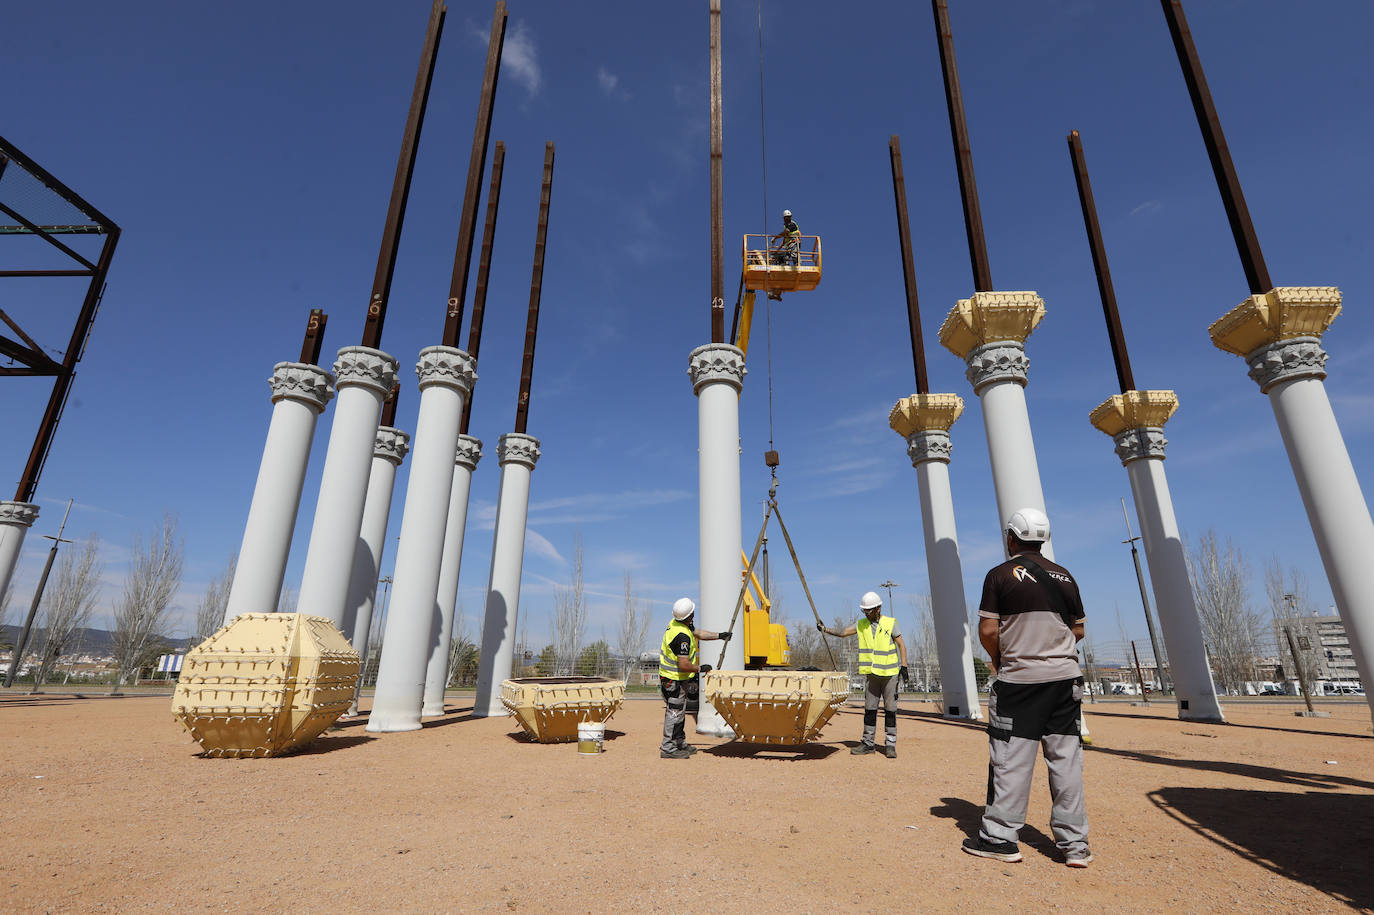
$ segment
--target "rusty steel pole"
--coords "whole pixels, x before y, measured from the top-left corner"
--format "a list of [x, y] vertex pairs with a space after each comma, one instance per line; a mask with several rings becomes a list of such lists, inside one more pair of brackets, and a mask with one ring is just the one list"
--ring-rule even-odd
[[724, 244], [723, 233], [723, 164], [721, 25], [721, 0], [710, 0], [709, 13], [710, 151], [710, 222], [711, 288], [711, 343], [725, 343], [724, 320], [723, 273]]
[[[491, 258], [498, 211], [505, 153], [504, 142], [496, 141], [494, 153], [491, 178], [488, 193], [488, 203], [468, 337], [467, 351], [474, 361], [478, 360], [488, 286]], [[460, 434], [468, 434], [474, 392], [469, 393], [460, 423]]]
[[899, 136], [891, 135], [889, 146], [897, 220], [897, 225], [902, 262], [912, 352], [916, 378], [917, 392], [921, 394], [929, 393], [928, 379], [921, 326], [910, 231], [909, 218]]
[[380, 417], [379, 426], [384, 427], [395, 427], [395, 417], [399, 398], [399, 394], [401, 387], [397, 383], [392, 389], [386, 400], [384, 401]]
[[1178, 0], [1162, 0], [1162, 6], [1227, 215], [1251, 294], [1268, 292], [1272, 286], [1262, 252], [1229, 150], [1181, 4]]
[[520, 434], [526, 434], [531, 382], [541, 296], [549, 206], [550, 202], [555, 152], [554, 142], [546, 142], [539, 211], [521, 377], [514, 431]]
[[480, 199], [480, 182], [485, 169], [486, 158], [508, 13], [504, 0], [497, 0], [492, 21], [487, 57], [481, 90], [462, 208], [460, 212], [460, 227], [454, 255], [442, 342], [444, 346], [458, 347], [460, 342], [466, 291], [471, 261], [472, 247]]
[[324, 335], [328, 318], [327, 314], [321, 309], [316, 308], [310, 310], [299, 362], [312, 365], [318, 365], [321, 353]]
[[395, 174], [372, 290], [367, 309], [361, 344], [374, 349], [379, 348], [396, 260], [399, 238], [404, 218], [425, 111], [430, 90], [438, 46], [446, 12], [443, 0], [434, 0], [429, 20]]
[[933, 0], [933, 4], [943, 76], [970, 256], [976, 292], [993, 291], [980, 207], [975, 180], [971, 149], [958, 75], [947, 3], [946, 0]]
[[1073, 129], [1067, 139], [1086, 229], [1120, 389], [1122, 393], [1136, 389], [1135, 385], [1097, 214], [1079, 132]]

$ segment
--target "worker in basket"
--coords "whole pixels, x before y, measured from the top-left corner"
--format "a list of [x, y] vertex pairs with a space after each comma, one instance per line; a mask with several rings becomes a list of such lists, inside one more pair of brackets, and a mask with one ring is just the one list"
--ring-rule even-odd
[[[800, 242], [801, 234], [790, 210], [784, 209], [783, 214], [783, 230], [770, 238], [769, 263], [774, 266], [798, 266], [800, 261]], [[781, 300], [781, 294], [770, 291], [767, 297], [777, 300]]]

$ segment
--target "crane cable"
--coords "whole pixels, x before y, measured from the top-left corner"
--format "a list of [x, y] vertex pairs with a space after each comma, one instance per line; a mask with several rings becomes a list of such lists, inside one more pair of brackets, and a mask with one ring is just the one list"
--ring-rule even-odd
[[[762, 0], [756, 0], [759, 67], [761, 154], [763, 225], [765, 229], [765, 270], [768, 259], [766, 242], [768, 237], [766, 233], [768, 208], [767, 199], [766, 117], [764, 99], [764, 69], [763, 32], [761, 8]], [[765, 283], [765, 315], [768, 394], [769, 451], [775, 451], [773, 407], [774, 397], [771, 352], [771, 297]], [[772, 474], [776, 479], [776, 467], [771, 467]]]

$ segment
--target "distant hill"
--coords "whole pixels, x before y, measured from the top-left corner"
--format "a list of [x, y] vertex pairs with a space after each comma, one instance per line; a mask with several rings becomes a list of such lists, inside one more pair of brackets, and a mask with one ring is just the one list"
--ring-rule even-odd
[[[109, 630], [89, 628], [84, 628], [77, 631], [68, 648], [67, 654], [84, 654], [96, 657], [113, 657], [113, 635]], [[0, 643], [11, 646], [18, 639], [22, 626], [0, 626]], [[31, 632], [27, 648], [28, 652], [37, 651], [44, 643], [46, 634], [44, 629], [36, 627]], [[181, 652], [194, 645], [195, 640], [191, 638], [167, 639], [171, 652]]]

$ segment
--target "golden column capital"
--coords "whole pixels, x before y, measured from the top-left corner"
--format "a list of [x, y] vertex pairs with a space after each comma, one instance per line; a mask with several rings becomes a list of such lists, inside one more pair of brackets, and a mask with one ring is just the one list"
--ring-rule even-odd
[[1103, 433], [1114, 437], [1128, 430], [1147, 428], [1162, 428], [1178, 408], [1179, 400], [1173, 390], [1153, 390], [1143, 391], [1133, 390], [1111, 396], [1090, 413], [1090, 422]]
[[892, 429], [905, 439], [918, 432], [939, 431], [946, 433], [963, 412], [964, 402], [958, 395], [950, 393], [912, 394], [898, 401], [889, 413], [889, 423]]
[[1342, 297], [1340, 289], [1333, 287], [1276, 287], [1268, 292], [1251, 296], [1210, 325], [1209, 334], [1215, 346], [1225, 351], [1244, 357], [1265, 346], [1296, 337], [1321, 337], [1340, 312]]
[[1023, 343], [1046, 313], [1042, 298], [1034, 291], [1011, 291], [1007, 292], [978, 292], [968, 299], [960, 300], [948, 314], [939, 331], [939, 338], [942, 345], [961, 358], [966, 358], [974, 348], [994, 342], [1009, 341]]

